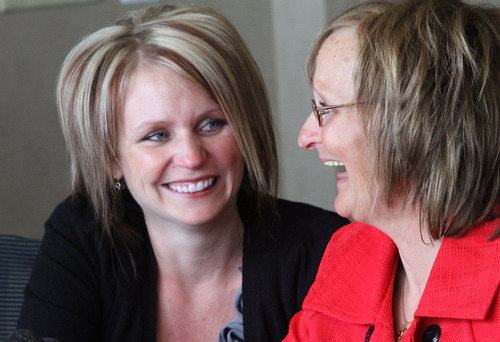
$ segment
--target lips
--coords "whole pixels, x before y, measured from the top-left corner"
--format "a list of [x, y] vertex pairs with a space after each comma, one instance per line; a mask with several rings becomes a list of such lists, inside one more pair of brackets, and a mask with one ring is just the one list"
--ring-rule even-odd
[[170, 189], [180, 193], [193, 193], [200, 192], [212, 187], [216, 182], [216, 177], [211, 177], [206, 179], [193, 182], [168, 183], [167, 185]]

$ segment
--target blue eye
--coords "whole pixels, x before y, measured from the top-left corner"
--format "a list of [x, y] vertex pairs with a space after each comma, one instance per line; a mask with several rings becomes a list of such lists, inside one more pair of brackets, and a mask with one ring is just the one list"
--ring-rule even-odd
[[152, 141], [162, 141], [169, 140], [169, 136], [166, 132], [162, 131], [156, 131], [158, 132], [154, 132], [147, 135], [143, 140]]
[[207, 119], [202, 122], [200, 126], [199, 131], [201, 134], [208, 134], [208, 135], [217, 133], [223, 127], [228, 123], [225, 120], [221, 119]]

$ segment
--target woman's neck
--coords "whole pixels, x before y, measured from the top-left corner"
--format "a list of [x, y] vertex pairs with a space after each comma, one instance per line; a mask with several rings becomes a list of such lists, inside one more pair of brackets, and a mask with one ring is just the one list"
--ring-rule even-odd
[[189, 284], [224, 278], [242, 265], [242, 254], [243, 224], [238, 214], [215, 224], [193, 227], [170, 224], [161, 226], [155, 225], [148, 225], [148, 231], [157, 262], [159, 276]]
[[399, 216], [395, 215], [390, 228], [388, 234], [397, 246], [407, 285], [408, 290], [408, 295], [420, 293], [421, 295], [425, 287], [435, 260], [439, 251], [442, 240], [433, 240], [428, 231], [426, 224], [421, 219], [419, 211], [414, 209], [408, 210], [403, 210]]
[[373, 223], [369, 223], [385, 233], [391, 238], [398, 248], [400, 262], [394, 283], [393, 306], [393, 314], [396, 337], [404, 324], [409, 325], [412, 321], [427, 283], [435, 260], [441, 247], [442, 239], [436, 241], [431, 238], [426, 225], [421, 219], [421, 215], [418, 208], [409, 206], [404, 208], [396, 206], [385, 210], [380, 210]]
[[160, 234], [156, 233], [151, 233], [151, 239], [157, 262], [158, 275], [157, 280], [157, 341], [175, 341], [180, 340], [199, 341], [216, 340], [221, 327], [236, 316], [232, 303], [236, 292], [242, 285], [242, 274], [239, 269], [242, 264], [242, 253], [243, 225], [239, 219], [222, 226], [190, 230], [185, 227]]
[[389, 236], [397, 246], [402, 265], [408, 278], [408, 283], [412, 291], [423, 291], [441, 244], [441, 240], [436, 241], [432, 239], [418, 207], [405, 202], [395, 202], [392, 207], [378, 206], [366, 223], [377, 228]]

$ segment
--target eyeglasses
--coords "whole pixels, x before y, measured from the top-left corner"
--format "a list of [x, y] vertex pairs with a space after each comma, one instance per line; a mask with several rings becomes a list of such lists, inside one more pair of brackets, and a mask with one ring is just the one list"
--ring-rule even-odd
[[328, 117], [329, 112], [333, 109], [345, 107], [348, 107], [357, 105], [357, 103], [343, 104], [338, 105], [322, 106], [317, 106], [317, 105], [314, 99], [312, 99], [312, 109], [318, 121], [319, 127], [323, 127], [325, 126], [327, 122], [326, 117]]

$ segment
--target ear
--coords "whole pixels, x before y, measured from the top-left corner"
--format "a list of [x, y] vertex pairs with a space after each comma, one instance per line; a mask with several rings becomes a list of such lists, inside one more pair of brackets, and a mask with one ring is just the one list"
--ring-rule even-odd
[[112, 175], [115, 180], [119, 180], [123, 178], [123, 172], [121, 171], [121, 167], [119, 164], [118, 160], [115, 159], [112, 166]]

